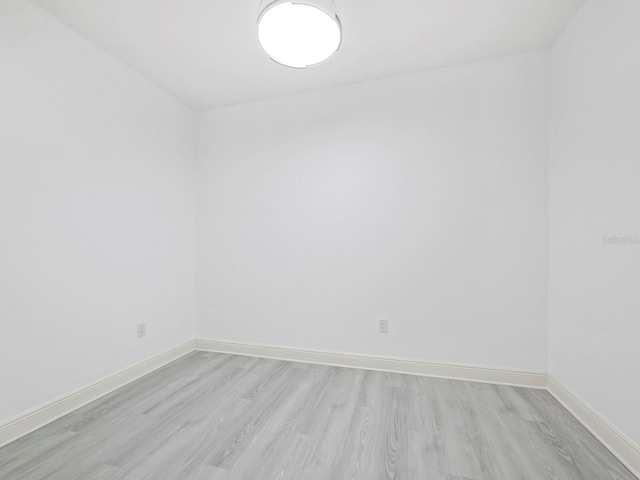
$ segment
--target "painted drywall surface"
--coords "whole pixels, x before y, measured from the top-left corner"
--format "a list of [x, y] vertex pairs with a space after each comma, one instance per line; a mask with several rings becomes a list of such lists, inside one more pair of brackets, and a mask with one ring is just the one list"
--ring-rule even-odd
[[640, 3], [634, 0], [592, 0], [585, 5], [552, 50], [550, 173], [550, 373], [583, 398], [636, 442], [640, 440], [640, 246], [626, 243], [606, 244], [603, 238], [630, 237], [633, 244], [640, 235], [640, 37]]
[[[0, 392], [0, 421], [5, 419], [192, 338], [194, 331], [195, 116], [190, 110], [28, 2], [20, 0], [0, 1]], [[137, 322], [147, 322], [147, 338], [136, 339]]]
[[[547, 312], [547, 54], [537, 53], [467, 66], [355, 85], [204, 112], [200, 114], [200, 147], [198, 171], [197, 325], [199, 337], [206, 338], [541, 370], [546, 370]], [[376, 332], [377, 319], [389, 319], [389, 335]]]

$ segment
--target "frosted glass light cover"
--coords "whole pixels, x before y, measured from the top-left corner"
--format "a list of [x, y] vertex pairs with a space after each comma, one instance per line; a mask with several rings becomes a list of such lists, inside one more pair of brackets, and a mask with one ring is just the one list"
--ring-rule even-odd
[[337, 17], [333, 17], [319, 8], [308, 4], [300, 3], [285, 2], [276, 4], [263, 12], [258, 21], [258, 36], [261, 46], [274, 61], [289, 67], [302, 68], [319, 63], [327, 59], [337, 51], [341, 42], [341, 28]]

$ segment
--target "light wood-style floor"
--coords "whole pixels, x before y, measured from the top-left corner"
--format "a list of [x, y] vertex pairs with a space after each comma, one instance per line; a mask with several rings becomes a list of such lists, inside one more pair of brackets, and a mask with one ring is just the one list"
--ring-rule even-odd
[[546, 391], [269, 360], [197, 351], [5, 447], [0, 450], [0, 478], [4, 480], [102, 480], [109, 479], [278, 480], [399, 479], [414, 480], [629, 480], [636, 479]]

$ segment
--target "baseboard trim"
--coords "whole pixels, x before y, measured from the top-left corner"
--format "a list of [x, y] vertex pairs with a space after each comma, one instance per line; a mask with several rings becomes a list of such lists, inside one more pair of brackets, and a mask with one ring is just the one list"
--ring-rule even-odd
[[194, 339], [172, 348], [132, 366], [19, 415], [0, 424], [0, 448], [72, 412], [93, 401], [170, 363], [195, 350], [214, 352], [291, 361], [380, 371], [521, 387], [546, 389], [640, 480], [640, 447], [637, 445], [584, 400], [556, 379], [541, 372], [450, 363], [445, 363], [413, 359], [317, 350], [300, 349], [262, 344], [241, 343], [201, 339]]
[[547, 383], [547, 373], [530, 371], [438, 362], [391, 357], [327, 351], [302, 349], [260, 344], [239, 343], [201, 339], [196, 339], [196, 350], [215, 352], [300, 362], [389, 372], [505, 385], [534, 388], [545, 388]]
[[583, 399], [570, 389], [552, 376], [548, 376], [548, 391], [570, 412], [616, 457], [640, 480], [640, 447], [636, 444]]
[[145, 375], [193, 351], [195, 346], [194, 339], [186, 342], [147, 359], [137, 364], [71, 392], [1, 423], [0, 424], [0, 447], [10, 443], [32, 432], [125, 385], [136, 380]]

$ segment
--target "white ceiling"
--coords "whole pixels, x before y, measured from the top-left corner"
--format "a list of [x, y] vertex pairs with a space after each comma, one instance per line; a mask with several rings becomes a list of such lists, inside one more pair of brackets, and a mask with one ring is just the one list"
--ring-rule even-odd
[[343, 26], [344, 37], [340, 51], [326, 63], [303, 70], [288, 69], [269, 60], [257, 42], [256, 27], [259, 0], [31, 0], [65, 23], [190, 106], [198, 110], [319, 88], [537, 50], [549, 48], [585, 0], [336, 0]]

